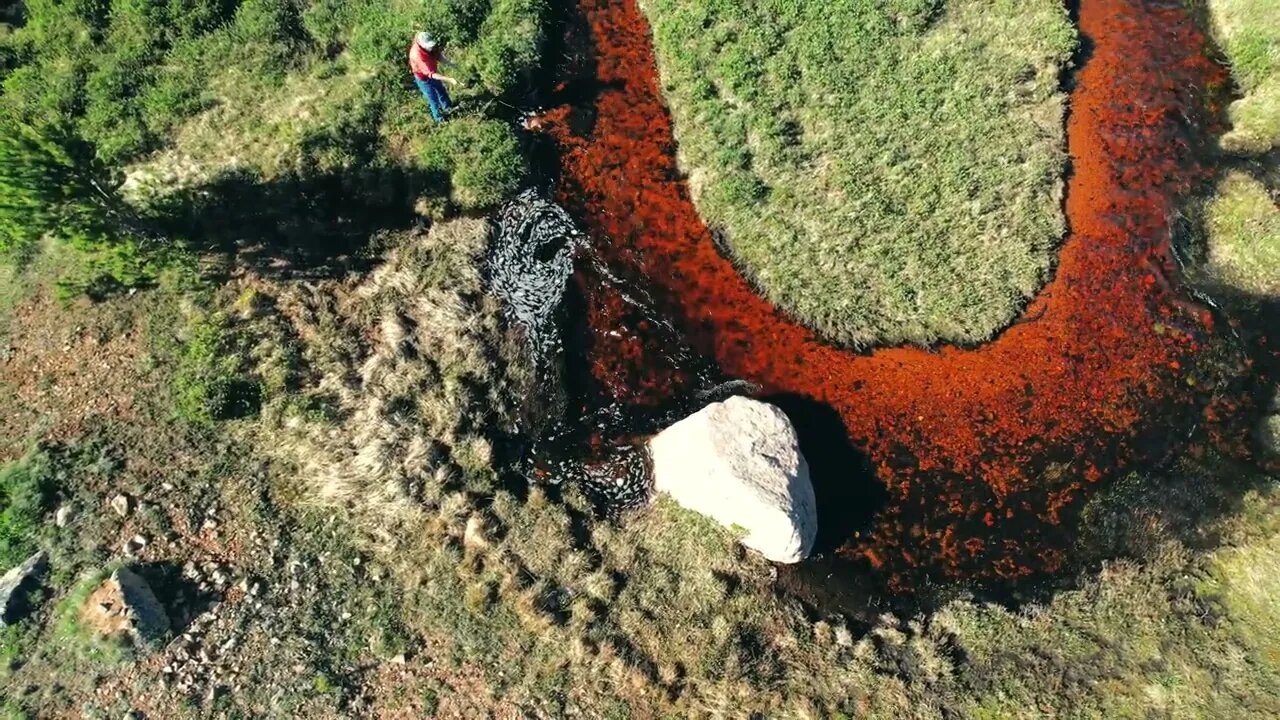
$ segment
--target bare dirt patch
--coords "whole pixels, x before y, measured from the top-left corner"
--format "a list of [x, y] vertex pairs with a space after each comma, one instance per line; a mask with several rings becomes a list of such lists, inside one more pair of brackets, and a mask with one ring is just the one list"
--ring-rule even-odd
[[142, 359], [147, 355], [142, 314], [127, 297], [94, 306], [78, 303], [64, 307], [54, 299], [52, 290], [45, 288], [13, 309], [8, 334], [0, 348], [0, 432], [0, 456], [13, 457], [22, 452], [28, 438], [38, 435], [55, 442], [83, 434], [91, 419], [126, 420], [136, 416], [135, 396], [155, 382], [142, 367]]

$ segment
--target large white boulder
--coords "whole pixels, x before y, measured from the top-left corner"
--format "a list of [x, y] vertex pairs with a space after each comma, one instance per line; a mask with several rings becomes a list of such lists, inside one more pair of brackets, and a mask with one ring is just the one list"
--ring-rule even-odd
[[649, 442], [656, 491], [667, 493], [682, 506], [712, 518], [724, 526], [746, 533], [741, 542], [776, 563], [796, 563], [810, 553], [817, 533], [816, 503], [807, 463], [800, 452], [796, 432], [787, 416], [776, 406], [743, 397], [734, 397], [708, 406], [663, 431]]

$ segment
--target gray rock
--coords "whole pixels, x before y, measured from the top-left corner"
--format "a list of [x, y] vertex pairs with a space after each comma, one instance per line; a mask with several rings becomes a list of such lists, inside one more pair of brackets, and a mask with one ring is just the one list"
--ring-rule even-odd
[[135, 646], [145, 650], [155, 649], [163, 645], [169, 637], [170, 621], [163, 607], [146, 581], [129, 568], [120, 568], [90, 595], [82, 615], [98, 633], [108, 636], [123, 636], [132, 640]]
[[147, 645], [154, 645], [167, 639], [170, 628], [170, 621], [164, 609], [148, 583], [141, 577], [127, 568], [122, 568], [113, 573], [112, 580], [119, 586], [126, 612], [132, 622], [134, 632], [138, 640]]
[[800, 452], [796, 432], [787, 416], [777, 407], [748, 398], [736, 397], [712, 404], [658, 434], [649, 443], [655, 491], [668, 493], [678, 504], [709, 517], [728, 528], [742, 533], [741, 542], [774, 562], [797, 563], [810, 553], [817, 534], [816, 502], [807, 463]]
[[56, 510], [54, 518], [56, 527], [66, 527], [70, 522], [74, 514], [74, 509], [69, 505], [62, 505]]
[[110, 502], [111, 508], [121, 517], [126, 517], [131, 509], [131, 500], [127, 495], [119, 494], [114, 497]]
[[126, 555], [135, 556], [142, 552], [148, 544], [148, 539], [144, 536], [139, 534], [134, 536], [125, 542], [123, 549]]
[[39, 551], [22, 563], [0, 576], [0, 628], [22, 619], [31, 608], [25, 607], [26, 593], [33, 588], [38, 575], [47, 568], [47, 554], [43, 551]]

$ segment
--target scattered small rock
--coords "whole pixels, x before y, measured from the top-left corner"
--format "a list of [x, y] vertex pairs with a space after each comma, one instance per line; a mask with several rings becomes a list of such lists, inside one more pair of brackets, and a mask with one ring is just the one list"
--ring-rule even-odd
[[30, 610], [25, 604], [27, 593], [33, 586], [38, 577], [47, 567], [47, 554], [43, 551], [39, 551], [22, 563], [6, 572], [0, 579], [0, 628], [23, 619]]
[[117, 494], [110, 502], [111, 508], [122, 518], [127, 516], [132, 506], [131, 500], [127, 495], [121, 494]]
[[134, 536], [125, 542], [124, 547], [124, 552], [130, 556], [137, 556], [148, 544], [148, 539], [144, 536], [139, 534]]

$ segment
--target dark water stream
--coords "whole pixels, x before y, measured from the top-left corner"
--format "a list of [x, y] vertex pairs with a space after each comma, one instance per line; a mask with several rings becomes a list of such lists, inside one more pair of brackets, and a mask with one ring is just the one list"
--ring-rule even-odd
[[[557, 199], [586, 231], [573, 240], [583, 251], [570, 274], [557, 249], [546, 256], [568, 298], [560, 343], [567, 394], [568, 435], [584, 457], [615, 447], [716, 395], [749, 390], [783, 407], [797, 425], [818, 493], [822, 556], [809, 568], [866, 578], [879, 589], [902, 594], [936, 581], [1006, 586], [1068, 569], [1077, 516], [1092, 490], [1132, 468], [1164, 459], [1198, 426], [1222, 436], [1233, 433], [1216, 422], [1231, 403], [1206, 387], [1220, 358], [1216, 318], [1181, 292], [1171, 248], [1171, 220], [1184, 197], [1212, 176], [1201, 159], [1217, 128], [1215, 103], [1228, 77], [1209, 56], [1208, 40], [1180, 3], [1149, 0], [1080, 0], [1078, 14], [1085, 61], [1073, 78], [1068, 133], [1071, 167], [1066, 208], [1071, 233], [1061, 249], [1054, 277], [1013, 325], [991, 342], [975, 348], [889, 348], [861, 354], [831, 346], [763, 300], [726, 259], [695, 209], [675, 160], [672, 127], [657, 82], [648, 26], [633, 0], [578, 0], [581, 22], [570, 23], [566, 88], [589, 88], [536, 121], [559, 145]], [[602, 470], [604, 487], [634, 470], [627, 470]]]

